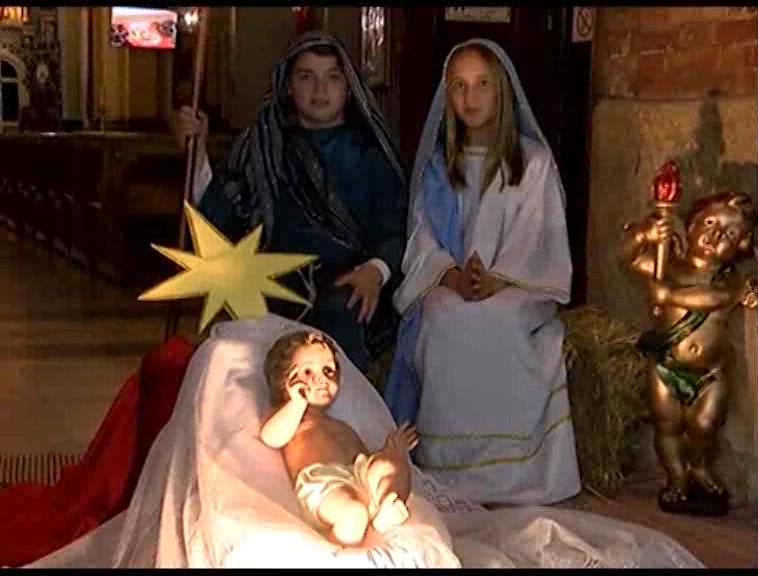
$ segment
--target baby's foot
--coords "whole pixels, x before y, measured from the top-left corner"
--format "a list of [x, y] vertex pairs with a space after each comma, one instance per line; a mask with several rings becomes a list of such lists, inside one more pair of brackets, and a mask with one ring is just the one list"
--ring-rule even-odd
[[392, 492], [385, 497], [379, 506], [379, 508], [372, 522], [373, 527], [378, 533], [382, 534], [397, 526], [405, 522], [409, 516], [409, 512], [405, 504], [399, 497], [397, 493]]

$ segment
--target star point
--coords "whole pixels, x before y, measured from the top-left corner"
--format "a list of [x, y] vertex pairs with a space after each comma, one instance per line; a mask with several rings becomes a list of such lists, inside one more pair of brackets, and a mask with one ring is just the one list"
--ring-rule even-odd
[[276, 278], [310, 264], [318, 258], [314, 255], [267, 253], [258, 253], [262, 231], [261, 224], [236, 244], [232, 244], [229, 240], [189, 204], [185, 202], [185, 209], [195, 253], [154, 245], [150, 245], [157, 251], [183, 268], [181, 272], [139, 295], [138, 300], [143, 301], [175, 300], [203, 296], [205, 300], [199, 324], [200, 333], [223, 307], [233, 319], [261, 317], [268, 313], [265, 296], [307, 305], [308, 301], [293, 291], [276, 282]]

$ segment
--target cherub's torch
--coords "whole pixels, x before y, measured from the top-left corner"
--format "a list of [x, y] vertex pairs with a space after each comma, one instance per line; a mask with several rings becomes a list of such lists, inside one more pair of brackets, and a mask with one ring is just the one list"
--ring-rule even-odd
[[[681, 182], [679, 169], [676, 163], [668, 160], [658, 171], [652, 183], [652, 188], [655, 210], [655, 214], [659, 217], [669, 216], [675, 209], [682, 192]], [[656, 280], [661, 280], [664, 275], [664, 269], [669, 249], [669, 241], [659, 242], [657, 248], [655, 274]]]

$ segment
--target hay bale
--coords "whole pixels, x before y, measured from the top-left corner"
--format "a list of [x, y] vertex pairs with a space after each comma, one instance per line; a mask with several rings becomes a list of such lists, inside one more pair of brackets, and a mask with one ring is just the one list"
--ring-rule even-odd
[[585, 485], [610, 497], [617, 494], [630, 467], [634, 452], [634, 446], [630, 439], [649, 414], [645, 398], [646, 358], [634, 347], [640, 332], [639, 327], [612, 318], [602, 309], [585, 306], [562, 312], [561, 317], [566, 326], [565, 352], [567, 365], [569, 399], [571, 403], [578, 458], [582, 480]]

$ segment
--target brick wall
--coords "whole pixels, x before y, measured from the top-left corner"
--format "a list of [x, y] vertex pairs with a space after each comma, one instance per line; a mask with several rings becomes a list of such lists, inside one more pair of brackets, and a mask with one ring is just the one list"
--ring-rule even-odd
[[597, 43], [595, 49], [595, 80], [593, 88], [596, 98], [673, 99], [686, 99], [702, 97], [710, 92], [725, 96], [748, 96], [756, 94], [757, 77], [758, 23], [758, 7], [715, 7], [611, 8], [598, 9]]

